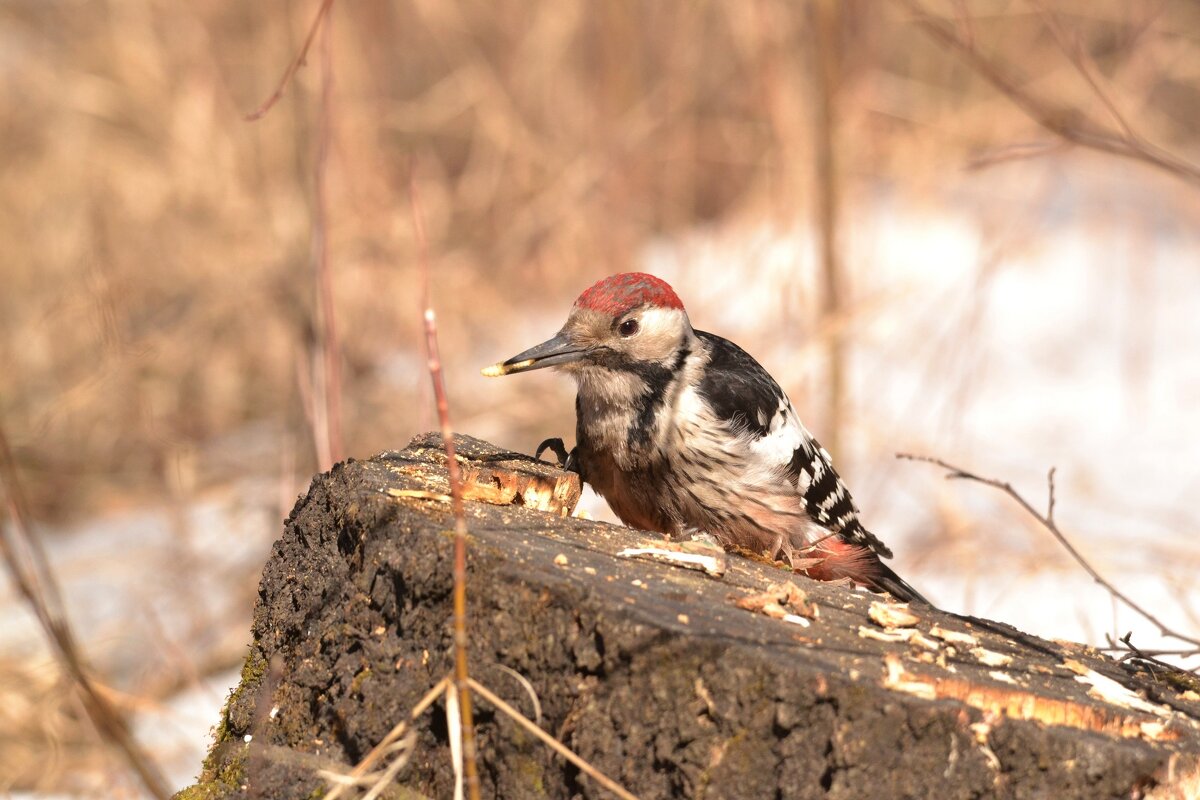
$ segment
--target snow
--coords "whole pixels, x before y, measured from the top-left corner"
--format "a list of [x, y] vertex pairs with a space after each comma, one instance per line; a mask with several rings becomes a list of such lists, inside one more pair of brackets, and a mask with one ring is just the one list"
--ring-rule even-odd
[[[196, 499], [180, 509], [134, 509], [109, 514], [64, 529], [43, 531], [41, 538], [61, 586], [68, 615], [88, 661], [102, 681], [126, 699], [135, 736], [153, 756], [175, 789], [194, 782], [224, 701], [239, 680], [239, 670], [227, 670], [201, 678], [196, 671], [215, 650], [236, 661], [248, 646], [250, 616], [258, 572], [279, 529], [278, 509], [263, 503], [263, 496], [274, 500], [274, 490], [263, 482], [246, 480], [235, 489]], [[47, 663], [52, 657], [36, 620], [16, 594], [6, 575], [0, 578], [0, 647], [8, 657]], [[121, 791], [109, 785], [99, 771], [72, 775], [79, 796], [140, 796], [114, 758], [112, 768]], [[141, 695], [163, 681], [169, 694], [159, 700]], [[50, 796], [13, 794], [17, 797]]]
[[[1104, 645], [1104, 636], [1132, 631], [1134, 644], [1147, 649], [1180, 645], [1161, 638], [1156, 626], [1113, 601], [1043, 530], [995, 489], [960, 481], [945, 484], [935, 466], [892, 459], [898, 450], [939, 457], [981, 475], [1013, 482], [1035, 507], [1044, 510], [1048, 467], [1057, 466], [1057, 520], [1070, 540], [1105, 577], [1168, 625], [1193, 636], [1200, 628], [1200, 549], [1195, 546], [1198, 516], [1188, 500], [1200, 487], [1200, 357], [1200, 233], [1170, 220], [1098, 221], [1084, 213], [1068, 213], [1060, 196], [1049, 207], [1028, 209], [1030, 240], [1011, 233], [998, 243], [975, 206], [921, 210], [884, 200], [856, 206], [844, 252], [853, 288], [849, 351], [851, 407], [838, 463], [870, 527], [897, 551], [896, 568], [946, 609], [1002, 620], [1039, 635]], [[814, 241], [803, 225], [791, 230], [711, 230], [648, 246], [641, 267], [670, 281], [687, 305], [693, 324], [744, 344], [780, 380], [819, 439], [823, 420], [809, 421], [803, 400], [819, 396], [821, 344], [815, 321]], [[952, 542], [942, 538], [947, 507], [958, 526]], [[1055, 216], [1054, 228], [1038, 227], [1047, 216]]]
[[[991, 487], [946, 480], [936, 466], [894, 459], [899, 450], [935, 456], [982, 475], [1012, 482], [1039, 510], [1046, 507], [1046, 470], [1057, 466], [1057, 521], [1080, 552], [1121, 590], [1183, 633], [1200, 632], [1200, 519], [1191, 501], [1200, 491], [1200, 226], [1163, 215], [1151, 192], [1121, 189], [1119, 173], [1103, 177], [1124, 193], [1096, 213], [1093, 186], [1068, 184], [1028, 207], [1012, 183], [980, 181], [953, 206], [918, 207], [884, 193], [847, 211], [844, 255], [849, 273], [849, 405], [837, 462], [871, 528], [896, 551], [895, 569], [947, 610], [988, 617], [1045, 637], [1096, 643], [1132, 630], [1134, 643], [1149, 649], [1171, 646], [1151, 623], [1113, 601], [1030, 516]], [[249, 479], [225, 494], [194, 499], [179, 509], [139, 509], [106, 515], [43, 537], [88, 657], [117, 688], [136, 694], [143, 681], [165, 673], [182, 675], [210, 649], [245, 645], [257, 571], [279, 529], [278, 487]], [[693, 324], [736, 340], [762, 361], [788, 391], [806, 424], [818, 437], [822, 350], [813, 237], [801, 222], [789, 228], [731, 225], [649, 243], [638, 267], [669, 280], [687, 305]], [[135, 734], [161, 758], [175, 787], [193, 780], [221, 706], [239, 676], [232, 671], [182, 683], [184, 689], [135, 713]], [[1, 583], [0, 647], [11, 656], [47, 657], [42, 635], [7, 583]], [[499, 351], [475, 363], [449, 364], [451, 385], [484, 397], [497, 389], [476, 374], [479, 364], [512, 354]], [[562, 320], [556, 311], [531, 313], [513, 324], [527, 346], [551, 334]], [[560, 376], [545, 376], [520, 391], [546, 392], [542, 407], [561, 402], [569, 414], [570, 388]], [[384, 366], [385, 378], [401, 386], [415, 377], [420, 357], [399, 354]], [[490, 438], [505, 417], [472, 409], [470, 432]], [[594, 518], [614, 520], [600, 498], [587, 489], [580, 507]]]

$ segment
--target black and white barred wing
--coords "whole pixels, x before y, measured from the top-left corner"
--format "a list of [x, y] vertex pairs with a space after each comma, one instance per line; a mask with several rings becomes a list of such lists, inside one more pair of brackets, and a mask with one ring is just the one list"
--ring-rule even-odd
[[815, 522], [839, 536], [848, 543], [865, 545], [880, 556], [891, 558], [893, 553], [879, 539], [864, 528], [858, 518], [859, 510], [834, 467], [829, 453], [801, 425], [793, 410], [789, 409], [790, 414], [802, 433], [803, 442], [794, 450], [789, 466], [789, 476], [795, 480], [806, 511]]
[[890, 558], [892, 553], [880, 540], [864, 528], [858, 518], [859, 510], [834, 467], [828, 453], [804, 427], [785, 393], [761, 365], [738, 346], [718, 336], [697, 331], [709, 352], [709, 362], [699, 389], [716, 415], [749, 438], [749, 450], [766, 464], [783, 466], [788, 481], [795, 487], [803, 512], [817, 525], [851, 544], [863, 545], [879, 555]]

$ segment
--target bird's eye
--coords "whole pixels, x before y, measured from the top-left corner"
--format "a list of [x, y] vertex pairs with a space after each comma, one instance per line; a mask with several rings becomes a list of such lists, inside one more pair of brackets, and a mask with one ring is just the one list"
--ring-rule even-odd
[[639, 329], [639, 322], [635, 319], [627, 319], [620, 324], [618, 328], [619, 334], [624, 337], [628, 337], [637, 333]]

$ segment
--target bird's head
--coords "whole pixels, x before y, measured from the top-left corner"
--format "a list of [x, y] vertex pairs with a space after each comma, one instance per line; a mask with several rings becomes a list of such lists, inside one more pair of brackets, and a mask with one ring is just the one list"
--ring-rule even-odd
[[670, 286], [659, 278], [643, 273], [622, 273], [601, 280], [584, 291], [575, 302], [564, 326], [554, 337], [507, 360], [482, 369], [484, 376], [494, 377], [554, 366], [574, 373], [591, 368], [639, 371], [649, 365], [665, 367], [672, 363], [686, 340], [694, 334], [682, 303]]

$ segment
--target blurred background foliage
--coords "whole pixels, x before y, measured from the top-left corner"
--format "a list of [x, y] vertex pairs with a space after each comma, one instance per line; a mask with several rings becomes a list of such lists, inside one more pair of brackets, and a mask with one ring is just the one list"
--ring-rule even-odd
[[[256, 124], [242, 118], [271, 92], [311, 23], [314, 3], [15, 0], [0, 7], [0, 115], [6, 150], [0, 177], [0, 233], [4, 254], [0, 314], [0, 409], [42, 515], [58, 518], [127, 496], [226, 481], [232, 468], [278, 469], [279, 451], [295, 452], [296, 477], [316, 467], [296, 369], [313, 339], [312, 225], [319, 72], [312, 57], [275, 110]], [[426, 422], [410, 412], [422, 387], [406, 176], [414, 157], [434, 248], [436, 297], [448, 359], [501, 356], [483, 344], [534, 309], [564, 310], [578, 290], [604, 274], [638, 267], [636, 253], [648, 240], [705, 225], [811, 218], [814, 200], [812, 7], [803, 3], [387, 2], [360, 0], [334, 11], [333, 147], [328, 158], [329, 238], [343, 354], [348, 452], [362, 456], [403, 442]], [[856, 195], [887, 185], [914, 204], [950, 202], [947, 176], [1021, 143], [1055, 140], [957, 58], [918, 29], [903, 4], [862, 0], [841, 4], [836, 36], [838, 174], [844, 208], [853, 209]], [[1200, 8], [1189, 2], [996, 2], [932, 4], [932, 13], [970, 15], [970, 35], [980, 51], [1017, 66], [1031, 90], [1065, 107], [1103, 116], [1103, 103], [1069, 61], [1049, 19], [1060, 21], [1148, 138], [1167, 148], [1193, 148], [1200, 122], [1195, 31], [1200, 29]], [[214, 447], [251, 423], [268, 426], [252, 453]], [[820, 307], [799, 279], [778, 289], [800, 312]], [[487, 398], [458, 396], [460, 417]], [[1171, 200], [1194, 210], [1192, 195]], [[1158, 191], [1183, 193], [1166, 180]]]
[[[0, 6], [0, 243], [0, 412], [37, 518], [56, 524], [166, 501], [177, 506], [252, 476], [278, 486], [252, 500], [270, 509], [259, 536], [263, 547], [321, 459], [313, 440], [325, 333], [314, 277], [320, 235], [327, 238], [338, 333], [346, 454], [365, 458], [435, 426], [420, 342], [416, 263], [408, 187], [414, 173], [430, 235], [435, 295], [457, 429], [522, 449], [573, 428], [569, 385], [546, 395], [550, 381], [481, 383], [475, 371], [553, 333], [577, 292], [608, 273], [645, 267], [647, 247], [706, 231], [821, 228], [821, 193], [836, 199], [828, 227], [841, 299], [831, 308], [818, 259], [795, 259], [794, 268], [745, 278], [760, 300], [753, 319], [725, 317], [704, 284], [731, 285], [720, 264], [686, 272], [679, 293], [702, 298], [692, 316], [770, 361], [812, 429], [833, 443], [846, 431], [869, 431], [884, 453], [918, 443], [866, 414], [853, 381], [830, 397], [837, 362], [882, 303], [902, 320], [912, 297], [881, 293], [860, 238], [860, 211], [886, 195], [897, 209], [969, 211], [1006, 249], [1024, 249], [1056, 225], [1055, 183], [1069, 182], [1100, 225], [1123, 225], [1134, 193], [1140, 213], [1185, 231], [1198, 229], [1200, 184], [1187, 170], [1092, 151], [1057, 134], [1101, 128], [1144, 153], [1196, 154], [1200, 124], [1200, 6], [1190, 0], [928, 0], [924, 8], [969, 51], [966, 56], [930, 34], [912, 2], [527, 2], [512, 0], [357, 0], [333, 5], [328, 152], [321, 158], [321, 37], [277, 106], [256, 123], [244, 118], [270, 95], [303, 41], [320, 3], [133, 0], [9, 0]], [[966, 354], [952, 376], [943, 350], [921, 350], [929, 396], [954, 396], [971, 376], [970, 325], [952, 334]], [[224, 666], [236, 663], [260, 558], [232, 574], [239, 610], [205, 623], [234, 631]], [[1041, 117], [983, 76], [974, 53], [1051, 112]], [[962, 514], [944, 508], [930, 541], [963, 536]], [[970, 266], [982, 288], [1002, 258], [999, 249]], [[1130, 346], [1126, 377], [1144, 380], [1145, 349]], [[327, 220], [318, 228], [317, 175], [323, 170]], [[1007, 462], [1024, 464], [1017, 438]], [[44, 708], [52, 691], [22, 707]], [[29, 679], [15, 664], [13, 686]]]

